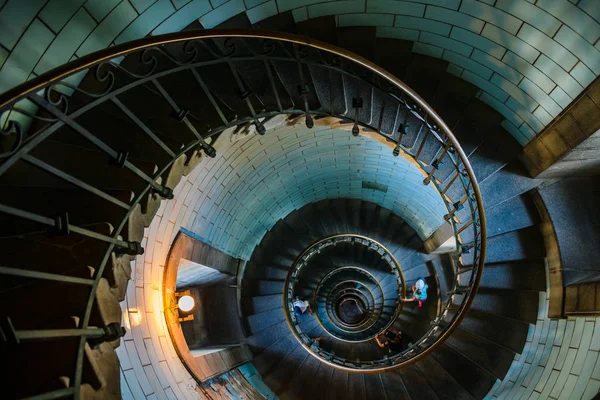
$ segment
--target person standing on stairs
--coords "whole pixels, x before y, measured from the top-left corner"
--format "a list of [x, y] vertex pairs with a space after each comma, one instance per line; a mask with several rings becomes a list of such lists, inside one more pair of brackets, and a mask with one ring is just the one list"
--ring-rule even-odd
[[325, 338], [323, 337], [318, 337], [313, 339], [312, 338], [311, 346], [310, 344], [311, 349], [317, 350], [321, 348], [321, 342], [325, 340]]
[[[396, 353], [402, 351], [403, 347], [402, 342], [402, 333], [397, 330], [392, 328], [388, 328], [387, 330], [375, 336], [376, 341], [379, 347], [383, 348], [387, 347], [390, 354], [391, 353]], [[385, 339], [381, 340], [382, 335]]]
[[301, 323], [301, 319], [300, 315], [304, 314], [308, 311], [308, 315], [312, 316], [312, 310], [308, 301], [305, 301], [301, 300], [299, 296], [296, 296], [293, 305], [294, 312], [296, 316], [299, 325]]
[[422, 307], [422, 303], [427, 299], [427, 292], [428, 286], [425, 282], [425, 278], [419, 277], [415, 283], [411, 288], [412, 292], [412, 297], [407, 298], [401, 300], [404, 302], [411, 302], [418, 301], [418, 307]]

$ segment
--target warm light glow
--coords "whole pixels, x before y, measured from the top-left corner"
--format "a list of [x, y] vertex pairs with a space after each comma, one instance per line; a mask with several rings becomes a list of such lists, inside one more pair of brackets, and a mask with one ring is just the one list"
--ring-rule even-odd
[[181, 310], [185, 312], [192, 310], [195, 304], [194, 300], [191, 296], [187, 295], [180, 297], [179, 302], [178, 300], [178, 305]]
[[128, 308], [123, 314], [123, 316], [124, 324], [127, 330], [131, 330], [132, 327], [139, 326], [141, 322], [142, 317], [141, 314], [137, 308]]

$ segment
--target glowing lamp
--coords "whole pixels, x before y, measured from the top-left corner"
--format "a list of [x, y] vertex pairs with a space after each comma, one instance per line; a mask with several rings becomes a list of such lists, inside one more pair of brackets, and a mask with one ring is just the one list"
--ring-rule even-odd
[[189, 295], [185, 295], [180, 297], [178, 301], [178, 308], [184, 312], [188, 312], [191, 311], [194, 307], [195, 306], [195, 302], [193, 298]]

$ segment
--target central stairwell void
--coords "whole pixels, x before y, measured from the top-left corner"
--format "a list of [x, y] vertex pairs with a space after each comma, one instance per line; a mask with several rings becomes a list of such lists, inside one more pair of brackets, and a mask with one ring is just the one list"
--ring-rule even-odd
[[[132, 258], [145, 252], [144, 227], [151, 227], [162, 200], [176, 197], [179, 180], [206, 159], [218, 155], [220, 139], [248, 134], [259, 139], [300, 124], [295, 141], [302, 144], [304, 132], [334, 124], [351, 147], [354, 139], [377, 142], [388, 154], [363, 154], [365, 167], [376, 156], [378, 173], [393, 176], [397, 159], [419, 176], [417, 189], [390, 178], [392, 188], [364, 178], [360, 190], [386, 192], [390, 201], [384, 204], [380, 197], [354, 198], [347, 194], [315, 193], [315, 200], [294, 209], [281, 209], [280, 219], [264, 224], [268, 233], [252, 231], [230, 215], [219, 215], [223, 233], [238, 227], [239, 235], [226, 238], [231, 249], [249, 256], [241, 277], [240, 304], [247, 345], [254, 355], [253, 363], [269, 387], [282, 398], [433, 398], [460, 399], [483, 398], [497, 381], [504, 378], [516, 353], [520, 352], [537, 313], [537, 299], [539, 268], [520, 268], [518, 260], [543, 257], [528, 197], [511, 196], [510, 209], [519, 217], [487, 242], [483, 198], [469, 159], [451, 130], [426, 102], [401, 81], [365, 59], [334, 46], [290, 34], [233, 30], [229, 31], [192, 31], [143, 39], [86, 56], [17, 87], [0, 97], [0, 113], [3, 117], [0, 146], [0, 228], [2, 247], [12, 249], [3, 260], [0, 298], [3, 360], [13, 360], [5, 379], [12, 381], [10, 398], [119, 398], [118, 357], [121, 316], [118, 303], [125, 297]], [[450, 227], [452, 251], [428, 255], [424, 243], [442, 224]], [[403, 333], [402, 347], [393, 351], [378, 346], [374, 337], [390, 327]], [[403, 301], [418, 278], [424, 278], [429, 287], [423, 307]], [[271, 148], [258, 140], [257, 148], [277, 153], [271, 171], [292, 152], [273, 139]], [[295, 315], [293, 305], [296, 296], [310, 302], [314, 314]], [[315, 141], [314, 146], [326, 149], [319, 157], [338, 157], [334, 142]], [[78, 87], [68, 82], [70, 75], [88, 73]], [[241, 186], [266, 178], [250, 172], [246, 183], [238, 173]], [[488, 191], [488, 202], [495, 206], [507, 199], [494, 198]], [[491, 266], [483, 271], [487, 247]], [[330, 177], [324, 170], [321, 182], [325, 188]], [[27, 260], [19, 254], [36, 249]], [[246, 215], [247, 220], [258, 220], [262, 215]], [[278, 207], [276, 199], [264, 207]], [[430, 206], [438, 203], [441, 214]]]

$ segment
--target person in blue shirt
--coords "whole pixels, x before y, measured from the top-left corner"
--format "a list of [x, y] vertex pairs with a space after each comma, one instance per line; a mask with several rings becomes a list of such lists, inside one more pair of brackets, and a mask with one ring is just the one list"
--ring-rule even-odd
[[411, 288], [412, 290], [412, 297], [406, 298], [401, 301], [407, 302], [411, 302], [418, 301], [418, 307], [422, 307], [422, 303], [427, 299], [427, 292], [428, 286], [425, 281], [425, 278], [419, 277], [415, 283]]
[[300, 324], [301, 322], [301, 315], [306, 313], [308, 310], [308, 314], [312, 316], [312, 310], [308, 301], [305, 301], [301, 300], [299, 296], [296, 296], [294, 301], [293, 304], [293, 309], [297, 319], [297, 323]]

